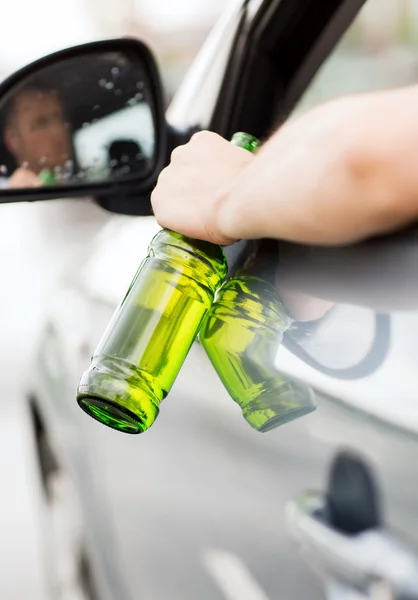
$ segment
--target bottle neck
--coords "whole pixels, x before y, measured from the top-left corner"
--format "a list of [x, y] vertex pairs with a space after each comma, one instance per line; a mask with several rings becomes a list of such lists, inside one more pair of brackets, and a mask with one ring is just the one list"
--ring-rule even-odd
[[231, 139], [231, 143], [236, 146], [240, 147], [247, 150], [252, 153], [254, 153], [257, 151], [261, 144], [260, 140], [254, 136], [250, 134], [243, 132], [236, 132]]
[[235, 318], [239, 315], [244, 318], [253, 323], [253, 325], [262, 324], [269, 327], [274, 330], [279, 330], [283, 331], [289, 328], [292, 324], [292, 320], [275, 289], [269, 283], [258, 277], [247, 275], [242, 275], [238, 274], [231, 279], [221, 288], [215, 300], [215, 307], [231, 317]]
[[182, 235], [169, 230], [161, 230], [154, 238], [150, 247], [149, 256], [161, 259], [171, 264], [173, 270], [181, 270], [184, 275], [189, 276], [205, 285], [213, 294], [223, 282], [227, 272], [227, 267], [226, 258], [221, 246], [200, 240], [192, 240]]

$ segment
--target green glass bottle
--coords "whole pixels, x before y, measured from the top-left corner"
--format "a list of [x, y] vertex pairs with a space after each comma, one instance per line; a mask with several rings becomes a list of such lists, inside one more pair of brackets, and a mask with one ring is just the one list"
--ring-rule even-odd
[[[77, 392], [77, 400], [81, 408], [95, 419], [112, 428], [128, 433], [140, 433], [148, 429], [156, 419], [161, 401], [167, 396], [212, 304], [216, 290], [221, 286], [227, 274], [227, 262], [221, 246], [202, 241], [193, 240], [168, 230], [162, 230], [152, 239], [146, 259], [142, 263], [126, 295], [116, 312], [92, 358], [90, 368], [82, 375]], [[254, 137], [239, 133], [233, 137], [232, 143], [248, 149], [254, 149]]]
[[44, 186], [52, 186], [57, 185], [57, 179], [54, 173], [51, 169], [43, 169], [39, 174], [38, 176], [41, 182]]
[[143, 261], [124, 299], [115, 314], [93, 356], [90, 368], [83, 374], [78, 389], [77, 399], [80, 406], [91, 416], [109, 426], [127, 433], [141, 433], [151, 426], [158, 414], [160, 402], [166, 397], [197, 335], [203, 319], [213, 301], [215, 291], [224, 280], [227, 269], [226, 260], [221, 247], [210, 243], [192, 240], [171, 231], [163, 230], [155, 236], [150, 245], [147, 258]]
[[261, 432], [266, 432], [283, 424], [312, 412], [316, 406], [313, 392], [310, 387], [289, 378], [280, 373], [275, 365], [275, 359], [283, 338], [283, 333], [291, 326], [292, 321], [273, 285], [243, 269], [221, 287], [200, 332], [199, 339], [226, 389], [234, 401], [241, 407], [244, 418], [255, 429]]

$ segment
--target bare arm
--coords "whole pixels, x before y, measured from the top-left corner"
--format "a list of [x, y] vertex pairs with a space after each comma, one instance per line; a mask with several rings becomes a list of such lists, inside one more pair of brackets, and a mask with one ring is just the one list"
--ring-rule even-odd
[[[164, 174], [153, 195], [155, 215], [161, 224], [187, 234], [224, 244], [242, 238], [271, 237], [316, 244], [343, 244], [397, 228], [418, 217], [418, 85], [388, 92], [348, 97], [331, 102], [287, 123], [274, 134], [255, 157], [247, 156], [214, 134], [200, 134], [180, 151]], [[183, 181], [180, 195], [177, 188], [179, 180]], [[222, 170], [222, 178], [216, 175]]]

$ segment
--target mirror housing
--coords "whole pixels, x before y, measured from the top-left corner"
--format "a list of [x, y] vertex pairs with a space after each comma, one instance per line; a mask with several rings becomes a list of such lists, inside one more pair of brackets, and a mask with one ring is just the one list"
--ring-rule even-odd
[[[123, 38], [83, 44], [53, 53], [30, 64], [16, 72], [0, 84], [0, 119], [4, 108], [19, 92], [29, 89], [32, 94], [37, 82], [47, 80], [45, 73], [55, 75], [54, 84], [62, 78], [63, 82], [59, 88], [60, 96], [71, 110], [72, 116], [83, 110], [92, 112], [93, 99], [81, 76], [77, 79], [78, 73], [83, 72], [87, 63], [91, 66], [85, 81], [94, 90], [104, 88], [103, 65], [113, 72], [119, 71], [109, 63], [109, 57], [123, 57], [121, 64], [129, 63], [131, 69], [117, 92], [112, 82], [108, 84], [108, 89], [99, 92], [109, 98], [113, 94], [122, 96], [118, 114], [144, 105], [152, 126], [146, 129], [154, 133], [146, 161], [136, 161], [139, 154], [132, 157], [126, 168], [119, 171], [109, 168], [103, 178], [70, 177], [56, 185], [55, 181], [36, 187], [20, 187], [16, 189], [0, 186], [0, 203], [34, 201], [87, 196], [92, 197], [105, 209], [125, 214], [146, 215], [151, 214], [150, 194], [167, 159], [167, 129], [164, 113], [164, 96], [157, 65], [151, 52], [145, 44], [133, 38]], [[102, 134], [100, 152], [106, 151], [113, 164], [117, 164], [116, 158], [122, 153], [123, 160], [138, 145], [128, 126], [128, 136], [125, 118], [124, 128], [118, 131], [120, 121], [112, 122], [113, 139], [104, 147]], [[105, 121], [109, 114], [104, 114], [86, 123], [77, 122], [79, 136], [83, 142], [90, 130], [96, 134], [98, 120]], [[133, 100], [126, 101], [127, 89], [132, 87], [136, 73], [141, 73], [142, 87], [146, 87], [144, 94], [137, 94]], [[5, 126], [1, 125], [2, 145], [6, 154], [4, 139]], [[71, 87], [73, 79], [64, 80], [67, 73], [74, 76], [75, 86]], [[65, 125], [73, 131], [73, 124], [70, 117]], [[0, 178], [5, 170], [0, 155]], [[101, 136], [93, 135], [90, 139], [99, 140]], [[93, 109], [102, 109], [97, 101]], [[139, 135], [144, 127], [137, 125]], [[71, 70], [65, 71], [66, 65], [71, 65]], [[49, 88], [47, 100], [52, 98]], [[83, 91], [89, 96], [83, 98]], [[97, 57], [97, 77], [95, 57]], [[137, 95], [142, 101], [135, 100]]]

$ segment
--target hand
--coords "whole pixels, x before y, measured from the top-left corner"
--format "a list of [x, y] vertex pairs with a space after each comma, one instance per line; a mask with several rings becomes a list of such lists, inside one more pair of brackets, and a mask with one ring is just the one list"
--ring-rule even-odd
[[207, 240], [224, 246], [237, 240], [223, 235], [217, 224], [218, 199], [224, 195], [219, 190], [228, 190], [239, 173], [254, 160], [254, 156], [247, 150], [235, 146], [218, 135], [205, 131], [194, 135], [189, 143], [175, 149], [172, 154], [170, 165], [160, 173], [157, 185], [152, 195], [151, 200], [156, 219], [161, 226], [193, 238]]
[[16, 169], [13, 174], [10, 178], [9, 183], [9, 187], [12, 189], [40, 187], [42, 184], [37, 175], [27, 168], [21, 167]]

